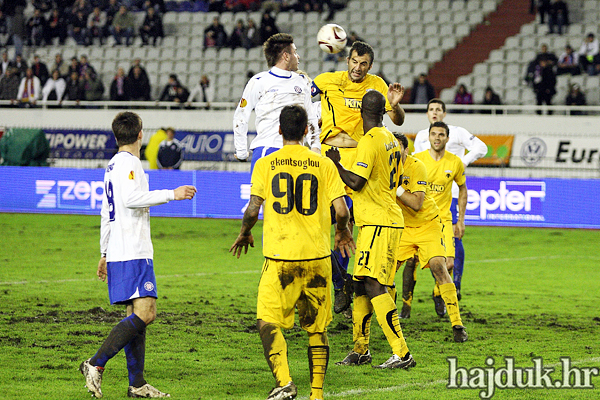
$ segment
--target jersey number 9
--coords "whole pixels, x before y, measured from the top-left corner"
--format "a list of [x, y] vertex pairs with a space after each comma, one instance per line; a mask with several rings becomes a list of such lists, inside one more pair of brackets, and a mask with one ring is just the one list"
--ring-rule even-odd
[[[295, 183], [293, 176], [285, 172], [281, 172], [274, 176], [272, 183], [272, 192], [275, 198], [286, 198], [285, 207], [281, 202], [275, 201], [273, 204], [274, 211], [280, 214], [289, 214], [295, 207], [300, 214], [309, 216], [316, 212], [318, 203], [317, 199], [318, 191], [318, 181], [315, 175], [309, 174], [302, 174], [298, 176]], [[309, 200], [308, 208], [305, 208], [303, 194], [304, 184], [308, 184]], [[281, 190], [281, 184], [283, 180], [285, 189]]]

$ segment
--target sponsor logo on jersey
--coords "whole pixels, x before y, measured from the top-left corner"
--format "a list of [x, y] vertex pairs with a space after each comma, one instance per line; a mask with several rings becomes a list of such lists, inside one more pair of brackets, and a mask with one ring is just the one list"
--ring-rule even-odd
[[246, 107], [247, 105], [247, 100], [243, 98], [240, 101], [239, 107], [240, 106], [242, 108]]
[[344, 98], [344, 102], [345, 106], [349, 108], [354, 109], [360, 110], [362, 106], [362, 100], [355, 99], [349, 98]]
[[134, 180], [135, 178], [135, 176], [134, 171], [130, 171], [128, 178], [130, 180]]
[[302, 88], [298, 87], [300, 86], [295, 86], [294, 88], [295, 92], [300, 94], [301, 92], [302, 94]]
[[154, 284], [152, 282], [148, 281], [144, 283], [144, 289], [149, 292], [154, 290]]
[[421, 185], [425, 185], [428, 183], [425, 181], [417, 181], [417, 184]]
[[365, 163], [361, 162], [357, 162], [357, 165], [362, 167], [366, 168], [369, 166]]

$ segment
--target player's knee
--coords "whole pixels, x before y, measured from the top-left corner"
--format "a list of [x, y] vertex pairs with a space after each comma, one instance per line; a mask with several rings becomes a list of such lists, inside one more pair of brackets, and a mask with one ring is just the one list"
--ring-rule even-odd
[[360, 281], [354, 281], [354, 287], [355, 297], [367, 295], [364, 282], [362, 280]]
[[452, 271], [454, 267], [454, 258], [447, 258], [446, 263], [446, 267], [448, 271]]
[[443, 284], [451, 282], [450, 276], [448, 272], [446, 264], [444, 262], [443, 258], [439, 258], [435, 257], [437, 258], [432, 258], [429, 262], [429, 266], [432, 273], [434, 277], [439, 284]]

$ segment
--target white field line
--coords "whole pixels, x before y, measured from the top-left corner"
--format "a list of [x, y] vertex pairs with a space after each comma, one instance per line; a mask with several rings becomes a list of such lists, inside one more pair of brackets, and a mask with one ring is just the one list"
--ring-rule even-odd
[[[330, 392], [326, 393], [326, 398], [351, 398], [351, 396], [356, 396], [365, 395], [373, 393], [379, 393], [394, 392], [412, 388], [423, 389], [434, 386], [442, 385], [446, 386], [448, 384], [448, 380], [437, 380], [432, 382], [420, 383], [418, 382], [380, 388], [366, 389], [354, 389], [342, 392]], [[570, 365], [585, 364], [594, 362], [600, 362], [600, 357], [595, 357], [579, 360], [572, 360]], [[559, 367], [563, 365], [560, 363], [555, 363], [551, 364], [544, 364], [543, 367]], [[305, 400], [309, 397], [300, 397], [299, 400]]]
[[[538, 256], [515, 258], [509, 258], [487, 259], [478, 260], [468, 259], [469, 265], [474, 265], [484, 263], [499, 263], [554, 259], [567, 258], [571, 259], [573, 257], [569, 255], [555, 255], [551, 256]], [[157, 278], [163, 279], [184, 277], [203, 276], [249, 274], [260, 273], [260, 267], [255, 270], [223, 272], [207, 272], [184, 274], [157, 275]], [[77, 279], [42, 280], [32, 281], [23, 280], [21, 281], [0, 281], [0, 285], [14, 285], [37, 284], [49, 284], [92, 281], [95, 279], [83, 278]], [[600, 256], [579, 256], [576, 258], [581, 259], [600, 260]]]

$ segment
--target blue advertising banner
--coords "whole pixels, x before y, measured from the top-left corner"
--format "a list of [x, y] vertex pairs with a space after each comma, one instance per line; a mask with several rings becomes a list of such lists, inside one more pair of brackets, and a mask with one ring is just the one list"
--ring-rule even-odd
[[45, 129], [44, 133], [50, 145], [50, 158], [57, 158], [86, 159], [110, 159], [116, 153], [117, 147], [115, 138], [111, 131], [95, 130], [50, 129]]
[[[600, 209], [597, 205], [600, 197], [600, 180], [559, 179], [530, 179], [469, 177], [467, 181], [468, 191], [468, 203], [466, 213], [466, 224], [471, 225], [533, 227], [586, 228], [600, 229]], [[36, 167], [0, 167], [0, 212], [69, 213], [99, 215], [104, 191], [103, 179], [104, 169], [67, 169]], [[246, 172], [186, 171], [154, 170], [147, 173], [151, 190], [177, 187], [186, 184], [192, 184], [198, 188], [197, 196], [191, 201], [175, 201], [151, 208], [151, 215], [158, 216], [216, 218], [241, 218], [250, 194], [250, 175]]]

